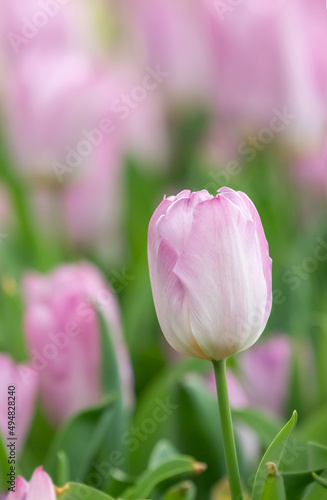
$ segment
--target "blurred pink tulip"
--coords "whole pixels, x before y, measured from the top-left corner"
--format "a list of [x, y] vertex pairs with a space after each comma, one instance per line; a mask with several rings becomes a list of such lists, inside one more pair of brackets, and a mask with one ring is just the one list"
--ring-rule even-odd
[[185, 191], [174, 197], [165, 198], [156, 210], [149, 225], [148, 252], [150, 276], [155, 306], [162, 331], [173, 348], [183, 354], [211, 360], [219, 360], [246, 349], [256, 342], [264, 329], [270, 314], [272, 302], [271, 267], [268, 245], [259, 215], [251, 200], [243, 192], [236, 192], [228, 188], [221, 188], [215, 198], [206, 191], [195, 192]]
[[[100, 250], [111, 240], [117, 242], [117, 247], [121, 250], [119, 228], [121, 214], [120, 177], [123, 165], [122, 132], [115, 123], [111, 103], [120, 93], [121, 86], [116, 76], [112, 76], [109, 70], [76, 53], [61, 54], [48, 58], [33, 53], [25, 56], [7, 75], [5, 98], [6, 102], [8, 143], [13, 159], [14, 166], [33, 181], [33, 201], [36, 213], [43, 223], [46, 231], [65, 232], [64, 237], [76, 246], [97, 246]], [[114, 256], [119, 252], [111, 247]]]
[[87, 2], [75, 2], [67, 0], [26, 0], [22, 2], [18, 0], [2, 0], [0, 7], [0, 29], [1, 51], [4, 55], [4, 59], [10, 64], [14, 64], [27, 54], [38, 53], [50, 58], [56, 54], [63, 54], [70, 50], [92, 51], [97, 40], [96, 30], [93, 24], [93, 11], [94, 5]]
[[[279, 334], [275, 334], [268, 339], [258, 343], [251, 349], [241, 354], [238, 359], [238, 366], [239, 370], [235, 372], [228, 370], [227, 375], [229, 395], [232, 408], [240, 409], [252, 406], [272, 413], [276, 415], [281, 416], [285, 407], [290, 376], [291, 358], [291, 347], [289, 339], [287, 335]], [[213, 372], [208, 379], [209, 388], [214, 392], [216, 391], [215, 378]]]
[[99, 129], [103, 119], [111, 120], [110, 105], [119, 88], [107, 69], [81, 54], [70, 52], [64, 55], [58, 54], [48, 57], [36, 53], [28, 54], [8, 71], [4, 91], [4, 108], [8, 117], [8, 142], [17, 167], [26, 172], [38, 176], [59, 187], [59, 182], [71, 183], [77, 177], [82, 176], [86, 168], [94, 167], [93, 154], [99, 146], [108, 145], [108, 169], [110, 169], [110, 161], [112, 146], [117, 140], [117, 135], [112, 132], [111, 124], [107, 122], [107, 133], [98, 134], [93, 137], [92, 132]]
[[327, 80], [327, 61], [321, 49], [326, 43], [325, 14], [324, 6], [315, 2], [278, 0], [274, 2], [254, 0], [232, 4], [215, 0], [201, 0], [207, 15], [208, 28], [207, 32], [211, 42], [213, 65], [215, 69], [215, 78], [216, 100], [219, 122], [223, 127], [232, 125], [241, 132], [254, 131], [266, 126], [277, 108], [280, 112], [285, 109], [296, 117], [284, 128], [280, 137], [293, 144], [296, 149], [317, 151], [322, 133], [326, 130]]
[[[54, 54], [49, 58], [37, 53], [28, 54], [10, 69], [7, 76], [4, 94], [4, 106], [7, 118], [8, 145], [13, 159], [13, 164], [33, 183], [33, 200], [36, 214], [44, 219], [45, 230], [56, 232], [56, 228], [60, 226], [61, 235], [78, 247], [92, 246], [98, 249], [110, 248], [115, 257], [121, 250], [122, 187], [121, 182], [125, 156], [132, 154], [163, 164], [167, 149], [163, 108], [159, 91], [160, 81], [149, 69], [140, 71], [136, 66], [127, 62], [113, 63], [108, 68], [79, 53], [68, 52], [67, 54]], [[152, 87], [150, 91], [143, 85], [145, 81]], [[112, 242], [117, 242], [116, 252]]]
[[263, 408], [277, 415], [281, 415], [284, 409], [287, 393], [290, 373], [291, 355], [291, 347], [289, 339], [286, 335], [273, 335], [266, 341], [259, 343], [250, 350], [244, 353], [240, 357], [240, 362], [241, 378], [242, 384], [249, 398], [251, 405]]
[[15, 488], [15, 492], [11, 492], [7, 495], [6, 500], [56, 500], [56, 491], [51, 479], [47, 473], [43, 471], [43, 467], [38, 467], [35, 471], [29, 483], [25, 481], [21, 476], [17, 477]]
[[41, 373], [41, 396], [48, 417], [55, 425], [59, 425], [66, 419], [83, 408], [98, 403], [102, 395], [101, 384], [101, 355], [99, 325], [95, 310], [101, 310], [107, 322], [115, 349], [121, 377], [123, 399], [130, 405], [133, 398], [131, 365], [122, 333], [119, 309], [115, 295], [98, 270], [88, 263], [82, 263], [75, 265], [62, 265], [47, 277], [33, 272], [26, 275], [24, 281], [24, 289], [26, 308], [24, 320], [25, 331], [33, 369]]
[[271, 116], [273, 108], [285, 105], [284, 98], [282, 55], [279, 39], [279, 28], [278, 21], [281, 10], [267, 1], [252, 0], [231, 5], [227, 2], [221, 2], [213, 0], [201, 0], [208, 14], [208, 28], [207, 32], [212, 44], [212, 60], [215, 71], [215, 77], [216, 99], [219, 115], [223, 120], [234, 122], [239, 129], [250, 128], [265, 123]]
[[214, 91], [208, 38], [205, 31], [204, 12], [198, 0], [180, 0], [176, 2], [168, 2], [164, 0], [137, 0], [128, 6], [132, 9], [134, 27], [138, 35], [144, 55], [145, 62], [154, 66], [159, 65], [163, 71], [168, 73], [163, 90], [168, 92], [168, 96], [173, 99], [175, 104], [191, 101], [198, 100], [210, 104]]
[[1, 374], [0, 391], [0, 432], [4, 438], [10, 437], [8, 433], [8, 388], [12, 386], [15, 388], [14, 399], [9, 400], [15, 403], [15, 413], [16, 411], [15, 422], [16, 426], [15, 431], [15, 436], [17, 439], [16, 448], [18, 452], [22, 449], [27, 436], [34, 412], [38, 387], [38, 375], [34, 373], [29, 365], [20, 365], [15, 363], [8, 355], [0, 353], [0, 370]]

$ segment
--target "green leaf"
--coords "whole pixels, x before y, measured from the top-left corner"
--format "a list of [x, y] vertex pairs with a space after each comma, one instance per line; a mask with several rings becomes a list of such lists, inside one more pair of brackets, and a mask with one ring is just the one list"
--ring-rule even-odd
[[[302, 498], [302, 500], [327, 500], [327, 493], [326, 489], [322, 486], [321, 482], [327, 479], [327, 470], [325, 470], [319, 477], [319, 483], [317, 482], [314, 483], [308, 487], [305, 494]], [[314, 478], [315, 480], [316, 482], [316, 478]]]
[[153, 469], [157, 468], [161, 463], [172, 457], [177, 455], [178, 451], [170, 441], [166, 440], [162, 440], [157, 443], [150, 457], [148, 468]]
[[106, 320], [101, 312], [98, 315], [99, 328], [101, 337], [101, 360], [102, 382], [102, 386], [104, 394], [114, 394], [118, 400], [121, 396], [121, 388], [117, 357], [111, 334]]
[[267, 475], [267, 468], [266, 466], [267, 462], [274, 462], [278, 469], [283, 457], [284, 451], [290, 436], [296, 424], [297, 418], [297, 414], [295, 410], [290, 420], [278, 434], [267, 450], [264, 456], [261, 461], [256, 474], [254, 482], [252, 494], [252, 500], [261, 500], [262, 493]]
[[314, 413], [301, 424], [297, 430], [297, 433], [301, 439], [305, 442], [310, 441], [318, 442], [322, 444], [327, 446], [326, 416], [327, 410], [326, 404]]
[[[104, 462], [113, 463], [110, 458], [112, 453], [119, 454], [119, 462], [126, 462], [128, 449], [123, 447], [122, 438], [125, 430], [129, 428], [129, 417], [126, 410], [124, 409], [120, 374], [115, 346], [113, 340], [113, 335], [110, 331], [109, 326], [102, 312], [98, 312], [98, 317], [99, 327], [101, 338], [101, 362], [102, 382], [103, 392], [106, 394], [113, 394], [116, 398], [115, 404], [112, 408], [111, 414], [110, 423], [104, 431], [97, 456], [98, 463]], [[114, 490], [116, 481], [110, 475], [103, 478], [102, 489], [111, 493], [112, 487]]]
[[70, 478], [75, 480], [82, 481], [85, 477], [91, 462], [98, 450], [109, 427], [113, 415], [114, 401], [114, 397], [107, 397], [104, 401], [97, 406], [86, 410], [75, 416], [60, 429], [56, 435], [48, 453], [45, 463], [45, 468], [53, 478], [56, 474], [57, 457], [59, 452], [65, 452], [70, 466]]
[[55, 431], [50, 425], [46, 417], [40, 404], [37, 404], [33, 421], [25, 444], [20, 457], [19, 462], [24, 473], [24, 477], [31, 477], [34, 471], [40, 464], [44, 464], [47, 455], [49, 451], [49, 445], [54, 441]]
[[224, 459], [222, 451], [223, 447], [218, 407], [216, 395], [211, 394], [205, 384], [203, 379], [195, 374], [188, 374], [178, 385], [176, 397], [176, 402], [179, 408], [176, 413], [177, 429], [177, 446], [185, 453], [192, 456], [196, 456], [198, 460], [207, 464], [209, 469], [201, 476], [197, 482], [199, 493], [204, 495], [208, 488], [216, 482], [219, 477], [224, 475], [225, 471]]
[[290, 447], [288, 444], [288, 454], [289, 458], [286, 463], [284, 457], [284, 462], [281, 466], [281, 473], [284, 479], [287, 495], [291, 497], [294, 500], [302, 499], [302, 496], [306, 488], [312, 481], [312, 472], [322, 470], [327, 468], [327, 449], [316, 443], [309, 443], [305, 445], [295, 437], [294, 441]]
[[168, 479], [174, 478], [187, 473], [201, 473], [205, 468], [204, 464], [197, 463], [193, 458], [186, 456], [178, 455], [163, 462], [155, 469], [149, 469], [142, 474], [138, 479], [135, 486], [127, 489], [122, 496], [122, 499], [131, 500], [149, 496], [156, 486], [157, 486], [162, 482]]
[[[174, 366], [171, 366], [158, 376], [143, 393], [136, 412], [133, 423], [133, 428], [140, 428], [142, 433], [146, 435], [147, 439], [142, 441], [138, 440], [138, 448], [130, 454], [132, 470], [134, 474], [140, 474], [147, 466], [150, 454], [158, 441], [162, 439], [171, 439], [174, 435], [173, 429], [179, 408], [177, 408], [175, 395], [178, 384], [182, 376], [189, 372], [206, 372], [210, 367], [206, 361], [195, 359], [188, 359]], [[150, 434], [143, 424], [150, 420], [156, 425]], [[164, 409], [167, 402], [175, 404], [175, 409], [169, 410]], [[160, 411], [160, 422], [156, 420], [157, 411]], [[132, 435], [128, 438], [132, 442], [136, 439]]]
[[317, 443], [310, 443], [312, 442], [308, 443], [308, 457], [309, 467], [311, 471], [315, 471], [325, 469], [327, 469], [327, 447], [321, 445]]
[[58, 500], [79, 500], [83, 499], [98, 500], [114, 500], [112, 497], [105, 494], [88, 486], [82, 484], [74, 483], [68, 483], [63, 489], [62, 487], [62, 492], [57, 495]]
[[327, 489], [327, 479], [320, 476], [315, 473], [312, 473], [312, 475], [315, 481], [324, 488]]
[[197, 492], [195, 485], [191, 482], [190, 481], [186, 481], [182, 483], [168, 490], [168, 491], [164, 497], [163, 500], [195, 500]]
[[290, 459], [280, 465], [280, 473], [286, 476], [289, 475], [311, 474], [312, 473], [327, 468], [327, 448], [316, 443], [307, 443], [305, 446], [295, 438], [292, 448], [290, 451]]

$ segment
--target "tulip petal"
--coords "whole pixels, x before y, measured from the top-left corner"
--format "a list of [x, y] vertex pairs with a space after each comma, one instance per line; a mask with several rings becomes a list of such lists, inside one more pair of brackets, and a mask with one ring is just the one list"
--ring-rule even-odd
[[255, 235], [256, 226], [252, 219], [248, 219], [234, 203], [225, 197], [218, 195], [217, 197], [199, 204], [194, 210], [194, 217], [190, 235], [176, 264], [174, 271], [185, 287], [190, 313], [191, 326], [194, 336], [203, 352], [212, 359], [223, 359], [235, 352], [243, 350], [251, 346], [262, 332], [266, 322], [265, 317], [267, 298], [267, 287], [262, 270], [261, 256]]
[[50, 477], [44, 472], [42, 467], [39, 467], [34, 473], [30, 482], [29, 489], [26, 500], [34, 500], [38, 499], [47, 500], [56, 500], [55, 489]]
[[15, 492], [10, 492], [6, 498], [6, 500], [26, 500], [26, 497], [29, 487], [28, 483], [21, 477], [19, 475], [16, 480], [15, 488]]
[[160, 217], [157, 224], [157, 230], [160, 237], [166, 240], [179, 256], [183, 250], [184, 244], [190, 233], [193, 219], [193, 208], [199, 203], [213, 197], [206, 191], [200, 191], [202, 192], [193, 193], [187, 197], [178, 198], [171, 206], [169, 206], [165, 214]]
[[160, 325], [167, 340], [174, 349], [183, 354], [203, 358], [207, 357], [201, 351], [192, 333], [187, 305], [185, 298], [185, 290], [177, 276], [174, 274], [173, 270], [177, 261], [177, 254], [164, 239], [160, 245], [158, 252], [158, 260], [159, 264], [156, 275], [153, 278], [153, 285], [158, 292], [154, 297], [160, 297], [159, 300], [154, 299]]

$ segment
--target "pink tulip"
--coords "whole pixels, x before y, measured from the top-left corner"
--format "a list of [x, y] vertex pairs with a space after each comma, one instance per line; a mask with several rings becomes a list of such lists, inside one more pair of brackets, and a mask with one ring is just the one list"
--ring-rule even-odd
[[34, 370], [41, 374], [41, 395], [46, 413], [53, 424], [58, 425], [73, 414], [86, 407], [98, 403], [102, 395], [101, 382], [101, 351], [99, 325], [95, 310], [101, 310], [107, 322], [115, 349], [121, 377], [123, 397], [129, 404], [132, 399], [132, 377], [130, 363], [122, 332], [118, 304], [113, 292], [96, 268], [86, 262], [74, 265], [62, 265], [47, 276], [31, 273], [25, 276], [24, 289], [26, 308], [24, 320], [27, 341]]
[[128, 5], [133, 14], [132, 21], [143, 50], [145, 64], [160, 65], [162, 70], [168, 72], [168, 76], [163, 86], [163, 90], [168, 92], [168, 96], [179, 103], [196, 99], [210, 103], [214, 88], [213, 84], [212, 63], [210, 59], [209, 41], [207, 36], [203, 10], [199, 1], [181, 0], [177, 2], [168, 2], [164, 0], [137, 0]]
[[2, 0], [0, 7], [0, 30], [1, 50], [10, 64], [15, 63], [28, 53], [38, 52], [50, 57], [61, 52], [63, 54], [69, 50], [89, 50], [96, 39], [96, 34], [93, 22], [93, 7], [85, 3], [75, 2], [68, 0], [26, 0], [22, 2], [18, 0]]
[[111, 119], [110, 105], [120, 89], [107, 69], [79, 53], [54, 54], [50, 58], [35, 52], [27, 54], [8, 70], [5, 81], [4, 98], [4, 105], [8, 118], [8, 141], [16, 166], [27, 173], [60, 187], [62, 182], [68, 185], [76, 178], [83, 176], [84, 171], [94, 165], [93, 159], [99, 145], [108, 148], [108, 169], [109, 169], [112, 146], [117, 142], [117, 134], [112, 133], [109, 122], [106, 133], [92, 135], [93, 130], [99, 129], [103, 118]]
[[[142, 158], [163, 162], [167, 150], [161, 97], [156, 79], [145, 70], [124, 62], [114, 63], [107, 67], [78, 52], [56, 53], [49, 56], [33, 52], [26, 54], [10, 67], [6, 76], [4, 96], [8, 140], [7, 144], [12, 156], [12, 164], [33, 182], [33, 202], [37, 216], [41, 218], [46, 231], [60, 232], [76, 247], [94, 246], [105, 254], [110, 242], [118, 242], [116, 251], [110, 243], [114, 256], [121, 250], [121, 239], [122, 193], [121, 180], [124, 164], [124, 156], [132, 153]], [[152, 90], [141, 87], [145, 78]], [[123, 101], [127, 97], [128, 105]], [[151, 132], [151, 141], [147, 140]]]
[[[291, 347], [289, 339], [287, 335], [279, 334], [275, 334], [268, 339], [260, 342], [251, 349], [241, 354], [238, 359], [238, 372], [227, 371], [228, 388], [231, 406], [236, 409], [246, 408], [252, 406], [272, 413], [276, 415], [282, 415], [285, 405], [290, 375], [291, 355]], [[214, 392], [216, 391], [215, 378], [213, 372], [208, 379], [209, 388]]]
[[7, 495], [6, 500], [56, 500], [56, 491], [51, 479], [47, 473], [43, 471], [43, 467], [39, 467], [34, 472], [30, 482], [28, 484], [21, 476], [17, 477], [15, 488], [15, 492], [11, 492]]
[[278, 6], [278, 1], [273, 4], [267, 1], [253, 0], [232, 5], [228, 2], [221, 2], [214, 0], [201, 0], [208, 14], [208, 27], [207, 32], [212, 44], [212, 64], [215, 69], [216, 97], [220, 119], [233, 122], [240, 129], [263, 125], [271, 117], [273, 108], [285, 105], [285, 91], [283, 79], [282, 51], [279, 36], [279, 17], [281, 10]]
[[160, 325], [166, 338], [173, 348], [183, 354], [211, 360], [221, 360], [254, 344], [265, 328], [272, 306], [271, 263], [268, 247], [259, 215], [254, 205], [244, 193], [222, 187], [215, 198], [206, 191], [192, 193], [186, 190], [174, 197], [165, 198], [156, 210], [150, 222], [148, 240], [148, 252], [150, 275], [154, 301]]
[[267, 410], [277, 415], [281, 415], [283, 411], [286, 399], [290, 374], [291, 352], [291, 348], [289, 340], [286, 335], [275, 335], [263, 342], [259, 343], [250, 350], [242, 354], [240, 358], [241, 382], [250, 400], [250, 404]]
[[[22, 449], [27, 436], [34, 413], [38, 384], [38, 376], [33, 373], [33, 371], [29, 365], [20, 365], [15, 363], [10, 356], [0, 353], [0, 370], [1, 374], [0, 391], [0, 432], [4, 438], [10, 437], [8, 434], [8, 409], [12, 408], [12, 404], [8, 405], [8, 397], [11, 396], [9, 402], [14, 403], [15, 413], [15, 426], [16, 448], [18, 452]], [[15, 388], [14, 394], [9, 395], [8, 390], [9, 386]]]
[[298, 150], [317, 151], [322, 134], [326, 128], [326, 117], [324, 112], [327, 104], [327, 63], [321, 48], [326, 43], [325, 14], [324, 6], [315, 2], [278, 0], [274, 2], [255, 0], [244, 2], [221, 2], [217, 0], [202, 0], [202, 4], [207, 14], [208, 27], [207, 32], [211, 40], [212, 58], [215, 73], [216, 103], [220, 124], [231, 126], [243, 132], [255, 131], [267, 126], [274, 114], [275, 109], [281, 111], [285, 109], [295, 117], [275, 137], [284, 138]]
[[121, 214], [120, 179], [123, 163], [123, 134], [111, 109], [112, 102], [121, 92], [121, 85], [118, 77], [102, 66], [77, 53], [57, 54], [49, 57], [34, 53], [24, 55], [7, 73], [5, 98], [7, 117], [8, 146], [11, 152], [14, 166], [34, 183], [33, 202], [37, 216], [41, 219], [46, 231], [61, 231], [74, 246], [107, 246], [110, 239], [118, 242], [122, 239], [118, 231]]

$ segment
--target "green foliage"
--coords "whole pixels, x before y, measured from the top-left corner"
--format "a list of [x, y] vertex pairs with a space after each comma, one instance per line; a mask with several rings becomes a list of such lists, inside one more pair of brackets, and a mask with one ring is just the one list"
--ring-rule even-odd
[[265, 483], [268, 473], [266, 466], [267, 462], [273, 462], [276, 466], [278, 468], [283, 459], [287, 443], [288, 443], [291, 434], [296, 424], [297, 418], [296, 412], [294, 412], [293, 415], [289, 421], [277, 435], [267, 450], [261, 461], [255, 476], [252, 492], [252, 500], [260, 500], [264, 489]]

